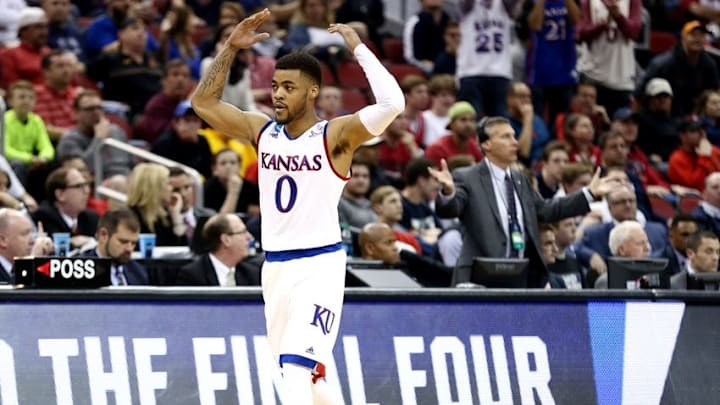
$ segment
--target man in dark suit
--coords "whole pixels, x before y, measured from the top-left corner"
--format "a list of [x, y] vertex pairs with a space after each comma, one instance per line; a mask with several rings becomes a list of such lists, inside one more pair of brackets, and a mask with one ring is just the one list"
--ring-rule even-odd
[[[611, 254], [609, 243], [610, 232], [618, 222], [636, 220], [637, 210], [637, 198], [635, 192], [629, 185], [622, 184], [615, 187], [606, 197], [613, 222], [596, 224], [589, 227], [584, 231], [582, 240], [576, 246], [577, 257], [582, 265], [594, 271], [599, 275], [605, 273], [607, 269], [606, 261]], [[659, 256], [668, 243], [667, 231], [661, 223], [647, 221], [643, 227], [651, 245], [651, 256]]]
[[14, 209], [6, 208], [0, 209], [0, 283], [12, 283], [13, 277], [12, 273], [14, 257], [22, 257], [30, 255], [37, 256], [43, 256], [52, 255], [54, 251], [54, 246], [52, 240], [46, 236], [43, 230], [42, 223], [38, 225], [38, 238], [33, 242], [33, 232], [32, 224], [25, 214]]
[[669, 231], [669, 242], [665, 248], [660, 254], [659, 257], [668, 259], [668, 269], [671, 274], [677, 274], [686, 268], [687, 257], [686, 254], [687, 244], [689, 236], [699, 231], [699, 226], [697, 220], [691, 216], [686, 214], [680, 214], [673, 217], [671, 223]]
[[545, 200], [534, 191], [528, 179], [518, 171], [510, 168], [516, 163], [519, 145], [511, 125], [505, 118], [493, 117], [484, 120], [478, 128], [478, 136], [486, 158], [473, 166], [457, 169], [451, 175], [444, 160], [441, 170], [429, 169], [443, 187], [436, 200], [436, 211], [439, 216], [447, 218], [458, 217], [464, 226], [463, 244], [453, 279], [453, 285], [466, 282], [470, 279], [470, 270], [474, 257], [491, 257], [495, 258], [518, 257], [529, 257], [528, 287], [541, 288], [548, 282], [547, 271], [542, 259], [538, 222], [552, 222], [563, 218], [582, 215], [589, 211], [589, 202], [602, 197], [611, 189], [612, 183], [596, 174], [588, 187], [572, 195], [551, 201]]
[[671, 277], [671, 289], [704, 289], [704, 286], [694, 278], [690, 276], [697, 273], [706, 273], [717, 272], [720, 259], [720, 242], [714, 233], [707, 231], [702, 231], [691, 235], [688, 239], [686, 252], [688, 257], [685, 269], [681, 272], [676, 274]]
[[47, 200], [43, 201], [38, 209], [32, 214], [34, 222], [42, 222], [46, 232], [50, 235], [57, 233], [69, 233], [71, 237], [71, 246], [80, 247], [92, 239], [96, 232], [98, 224], [98, 216], [95, 212], [86, 209], [87, 203], [90, 193], [90, 183], [77, 169], [59, 168], [52, 172], [46, 180], [46, 192]]
[[111, 258], [111, 283], [115, 286], [142, 285], [149, 285], [149, 277], [145, 268], [130, 258], [139, 238], [140, 226], [138, 218], [130, 209], [120, 208], [107, 211], [100, 219], [96, 235], [97, 239], [97, 248], [87, 252], [83, 255], [91, 257]]
[[197, 259], [181, 268], [177, 276], [177, 285], [202, 286], [216, 286], [229, 287], [243, 285], [260, 285], [260, 265], [251, 260], [246, 262], [249, 253], [248, 246], [252, 238], [242, 220], [236, 214], [217, 214], [209, 219], [203, 228], [203, 236], [209, 248], [209, 252], [201, 255]]

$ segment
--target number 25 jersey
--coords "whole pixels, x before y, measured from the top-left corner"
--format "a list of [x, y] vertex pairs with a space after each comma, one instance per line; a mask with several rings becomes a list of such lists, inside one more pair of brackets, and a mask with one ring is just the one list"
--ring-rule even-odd
[[337, 174], [330, 163], [326, 140], [327, 121], [320, 121], [296, 138], [291, 138], [287, 133], [284, 126], [271, 120], [261, 131], [258, 140], [258, 179], [260, 195], [260, 206], [262, 218], [262, 248], [267, 251], [279, 251], [314, 248], [335, 244], [340, 241], [340, 229], [337, 208], [347, 177]]

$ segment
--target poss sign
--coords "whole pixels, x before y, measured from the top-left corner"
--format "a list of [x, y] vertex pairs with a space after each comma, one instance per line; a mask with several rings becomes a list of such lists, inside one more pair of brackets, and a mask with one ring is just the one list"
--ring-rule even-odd
[[14, 265], [15, 285], [37, 288], [96, 288], [110, 285], [110, 259], [91, 257], [33, 257], [29, 258], [16, 259]]

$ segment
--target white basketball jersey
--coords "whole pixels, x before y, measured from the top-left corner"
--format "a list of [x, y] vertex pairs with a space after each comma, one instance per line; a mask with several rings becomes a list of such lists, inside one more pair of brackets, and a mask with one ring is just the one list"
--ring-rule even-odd
[[461, 17], [460, 26], [461, 38], [457, 55], [457, 69], [456, 73], [458, 78], [474, 76], [492, 76], [512, 79], [511, 32], [513, 23], [506, 10], [502, 0], [475, 0], [472, 11]]
[[268, 251], [279, 251], [314, 248], [330, 245], [340, 241], [340, 229], [337, 210], [338, 203], [347, 178], [336, 174], [330, 163], [327, 151], [326, 138], [327, 121], [320, 121], [297, 138], [293, 139], [289, 137], [283, 125], [271, 121], [262, 129], [258, 142], [258, 178], [260, 194], [260, 206], [262, 217], [262, 248]]
[[[634, 42], [630, 39], [626, 38], [618, 28], [616, 22], [610, 18], [607, 8], [601, 0], [589, 0], [592, 23], [599, 23], [603, 21], [609, 21], [607, 30], [591, 42], [586, 44], [586, 49], [581, 53], [578, 64], [578, 70], [592, 79], [611, 89], [618, 90], [633, 90], [635, 73], [636, 69], [634, 51]], [[618, 5], [621, 13], [625, 16], [629, 16], [630, 0], [618, 0]]]

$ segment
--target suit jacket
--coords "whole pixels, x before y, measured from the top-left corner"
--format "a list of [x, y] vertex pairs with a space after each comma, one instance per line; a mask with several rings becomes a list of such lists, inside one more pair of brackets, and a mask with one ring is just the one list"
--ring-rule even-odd
[[[129, 285], [148, 285], [150, 284], [147, 270], [140, 264], [133, 260], [131, 260], [126, 263], [122, 264], [126, 280]], [[99, 257], [95, 248], [81, 253], [82, 257]]]
[[[450, 201], [438, 196], [436, 200], [436, 211], [439, 216], [445, 218], [458, 217], [464, 227], [462, 248], [453, 277], [453, 284], [470, 281], [470, 269], [474, 257], [490, 257], [501, 258], [506, 256], [507, 240], [503, 226], [505, 219], [500, 217], [494, 191], [491, 172], [486, 162], [482, 161], [480, 163], [453, 171], [456, 193]], [[528, 287], [543, 287], [547, 280], [547, 272], [541, 257], [538, 222], [550, 222], [587, 213], [590, 208], [585, 195], [581, 192], [556, 200], [545, 200], [533, 190], [527, 178], [518, 171], [510, 170], [520, 200], [523, 213], [523, 225], [526, 241], [525, 253], [530, 260], [528, 275]]]
[[704, 285], [688, 275], [687, 269], [671, 276], [670, 283], [671, 289], [688, 290], [704, 290]]
[[[176, 284], [188, 286], [221, 286], [208, 252], [201, 255], [194, 261], [182, 267], [178, 272]], [[260, 263], [263, 261], [258, 262], [257, 256], [247, 259], [237, 265], [235, 269], [235, 275], [236, 285], [241, 286], [260, 286]]]
[[[611, 254], [609, 244], [609, 238], [610, 232], [614, 227], [615, 223], [602, 223], [593, 225], [585, 230], [582, 240], [577, 243], [576, 248], [576, 252], [578, 259], [583, 266], [589, 267], [590, 256], [594, 253], [598, 253], [605, 261]], [[651, 256], [655, 257], [660, 256], [662, 252], [668, 244], [668, 238], [666, 229], [662, 224], [648, 221], [644, 228], [651, 246]]]
[[13, 282], [13, 278], [11, 275], [11, 270], [13, 269], [5, 269], [1, 264], [0, 267], [0, 283], [8, 283], [12, 284]]
[[[55, 205], [47, 201], [43, 201], [40, 205], [37, 211], [32, 214], [32, 218], [36, 223], [41, 221], [45, 232], [50, 236], [54, 233], [72, 233], [72, 230], [63, 219], [59, 211]], [[94, 237], [96, 233], [99, 218], [97, 213], [87, 209], [80, 212], [77, 219], [77, 234]]]
[[701, 229], [710, 231], [714, 233], [720, 237], [720, 220], [712, 217], [708, 215], [701, 205], [692, 210], [690, 215], [697, 219], [701, 228]]
[[667, 243], [664, 249], [660, 253], [658, 257], [663, 258], [668, 258], [668, 264], [667, 269], [672, 276], [679, 273], [684, 270], [681, 266], [674, 248], [670, 243]]

